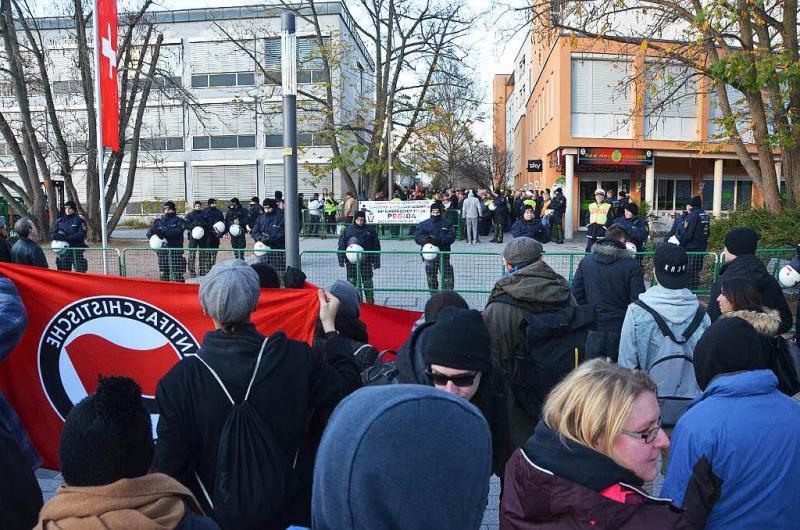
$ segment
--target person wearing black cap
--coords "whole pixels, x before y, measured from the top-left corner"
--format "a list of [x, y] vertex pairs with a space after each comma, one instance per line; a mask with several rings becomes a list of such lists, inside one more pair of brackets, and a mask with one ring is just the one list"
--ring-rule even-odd
[[615, 224], [625, 230], [628, 237], [628, 241], [634, 244], [637, 252], [643, 252], [649, 235], [648, 225], [645, 219], [639, 217], [639, 207], [636, 203], [627, 202], [621, 209], [623, 214], [615, 220]]
[[353, 213], [353, 222], [344, 229], [338, 241], [338, 262], [340, 267], [346, 267], [347, 281], [357, 288], [363, 288], [365, 300], [369, 303], [374, 303], [374, 286], [373, 281], [374, 269], [379, 269], [381, 264], [380, 259], [380, 254], [356, 254], [352, 261], [353, 254], [349, 255], [344, 252], [348, 246], [353, 244], [361, 246], [364, 251], [380, 251], [381, 247], [379, 239], [374, 228], [366, 225], [366, 213], [362, 209]]
[[204, 210], [204, 214], [209, 228], [206, 247], [209, 250], [201, 253], [200, 266], [200, 276], [205, 275], [211, 268], [216, 263], [219, 246], [220, 246], [220, 238], [225, 231], [220, 232], [215, 229], [214, 225], [219, 222], [224, 222], [224, 215], [217, 207], [215, 198], [209, 198], [207, 202], [207, 206]]
[[[190, 250], [193, 249], [202, 249], [206, 247], [211, 228], [208, 224], [203, 210], [201, 200], [194, 201], [193, 209], [185, 218], [187, 227], [189, 243], [188, 266], [189, 277], [192, 278], [196, 276], [196, 265], [198, 250]], [[203, 236], [198, 239], [194, 238], [193, 230], [198, 227], [203, 230]], [[200, 260], [202, 263], [204, 253], [200, 252]]]
[[687, 206], [688, 214], [684, 220], [683, 229], [676, 236], [680, 244], [689, 254], [689, 267], [690, 289], [699, 289], [699, 277], [703, 269], [705, 256], [697, 253], [703, 253], [707, 251], [707, 242], [711, 231], [709, 214], [702, 207], [702, 198], [694, 195]]
[[554, 190], [553, 198], [551, 200], [551, 209], [554, 210], [550, 220], [551, 228], [551, 237], [552, 241], [558, 244], [563, 244], [564, 242], [563, 219], [566, 212], [567, 202], [560, 187]]
[[720, 284], [723, 278], [748, 278], [756, 283], [761, 296], [764, 307], [777, 310], [780, 315], [781, 322], [777, 334], [786, 333], [792, 326], [792, 314], [781, 287], [775, 278], [768, 273], [763, 263], [755, 254], [758, 244], [759, 236], [752, 228], [738, 227], [730, 231], [725, 237], [724, 262], [719, 271], [719, 277], [712, 286], [709, 302], [708, 311], [712, 321], [716, 321], [721, 313], [718, 298], [721, 292]]
[[70, 200], [64, 203], [64, 214], [57, 219], [52, 228], [50, 235], [52, 240], [68, 242], [69, 246], [64, 254], [59, 254], [56, 259], [57, 270], [68, 271], [74, 267], [76, 272], [86, 272], [88, 268], [88, 262], [84, 256], [86, 245], [85, 239], [86, 231], [86, 224], [83, 218], [76, 213], [76, 203]]
[[512, 237], [516, 238], [521, 237], [527, 237], [542, 242], [545, 236], [545, 229], [540, 220], [535, 218], [534, 207], [525, 204], [522, 208], [522, 214], [520, 218], [516, 220], [512, 227]]
[[[278, 209], [278, 205], [275, 199], [266, 198], [263, 202], [263, 207], [264, 213], [260, 215], [251, 231], [251, 236], [255, 242], [262, 242], [271, 249], [278, 250], [283, 250], [285, 245], [284, 213]], [[265, 256], [266, 262], [271, 265], [282, 278], [286, 274], [286, 261], [284, 252], [267, 252]]]
[[215, 522], [202, 514], [202, 509], [193, 494], [175, 479], [160, 473], [149, 474], [154, 452], [151, 418], [142, 401], [142, 393], [138, 383], [126, 377], [101, 377], [96, 391], [76, 405], [67, 416], [61, 433], [59, 460], [65, 483], [42, 509], [37, 530], [57, 530], [101, 528], [111, 530], [138, 528], [181, 530], [212, 530], [220, 528]]
[[800, 408], [794, 400], [778, 391], [778, 380], [770, 368], [770, 355], [763, 350], [761, 341], [755, 329], [740, 317], [718, 319], [703, 335], [694, 350], [694, 372], [702, 394], [694, 400], [674, 430], [667, 474], [660, 496], [670, 498], [689, 512], [701, 506], [710, 512], [704, 528], [712, 530], [727, 528], [763, 528], [788, 529], [797, 528], [800, 520], [800, 507], [796, 477], [800, 476]]
[[263, 212], [260, 200], [257, 196], [253, 196], [250, 200], [250, 204], [248, 209], [249, 215], [247, 223], [247, 229], [251, 230], [258, 218]]
[[447, 253], [438, 255], [433, 259], [423, 259], [428, 286], [431, 292], [439, 289], [438, 275], [441, 261], [443, 269], [444, 282], [442, 287], [446, 290], [452, 290], [454, 286], [454, 271], [450, 261], [450, 254], [451, 246], [455, 240], [455, 233], [452, 222], [448, 219], [444, 218], [441, 203], [434, 202], [430, 208], [430, 218], [418, 224], [415, 233], [415, 242], [422, 247], [428, 243], [438, 247], [439, 251]]
[[[246, 227], [249, 217], [249, 213], [242, 207], [238, 198], [233, 197], [229, 203], [225, 218], [226, 231], [230, 236], [231, 246], [234, 250], [234, 257], [237, 259], [244, 259], [245, 254], [244, 250], [246, 247]], [[234, 235], [230, 232], [233, 225], [238, 225], [238, 234]]]
[[[157, 251], [160, 279], [162, 281], [169, 281], [184, 282], [184, 271], [186, 267], [186, 262], [183, 253], [183, 233], [186, 229], [186, 221], [181, 217], [176, 215], [176, 207], [174, 202], [166, 201], [163, 207], [164, 215], [160, 218], [155, 220], [152, 227], [148, 231], [146, 235], [148, 239], [155, 235], [166, 241], [166, 245]], [[205, 274], [203, 263], [201, 255], [201, 275]]]

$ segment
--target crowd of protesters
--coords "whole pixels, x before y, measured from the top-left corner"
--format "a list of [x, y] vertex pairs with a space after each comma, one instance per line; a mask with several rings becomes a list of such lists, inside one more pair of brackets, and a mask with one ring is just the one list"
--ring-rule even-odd
[[[599, 192], [591, 210], [591, 253], [582, 260], [571, 283], [548, 265], [542, 240], [562, 238], [563, 193], [512, 194], [469, 191], [434, 197], [429, 225], [417, 227], [416, 242], [452, 243], [437, 217], [454, 206], [465, 220], [468, 244], [488, 235], [483, 208], [491, 212], [495, 241], [511, 226], [515, 236], [504, 248], [505, 269], [482, 311], [473, 310], [456, 291], [436, 289], [399, 350], [380, 352], [370, 344], [372, 330], [361, 320], [359, 293], [350, 282], [340, 281], [318, 292], [318, 319], [311, 345], [288, 338], [282, 331], [264, 337], [250, 321], [262, 288], [289, 287], [303, 287], [304, 273], [294, 268], [278, 271], [266, 259], [250, 264], [238, 259], [202, 264], [198, 307], [214, 321], [197, 354], [181, 359], [157, 384], [157, 440], [137, 382], [124, 377], [101, 378], [96, 391], [72, 408], [62, 428], [59, 458], [65, 485], [44, 505], [33, 471], [40, 461], [16, 414], [0, 395], [0, 529], [191, 529], [479, 529], [483, 520], [491, 474], [501, 478], [500, 527], [506, 529], [601, 527], [627, 529], [797, 528], [800, 520], [800, 379], [794, 353], [798, 336], [787, 338], [793, 317], [780, 285], [755, 256], [759, 235], [750, 228], [736, 228], [725, 236], [725, 262], [706, 307], [689, 288], [697, 271], [684, 242], [708, 234], [697, 206], [678, 229], [657, 246], [650, 271], [635, 256], [649, 236], [635, 205], [622, 198], [611, 208]], [[11, 281], [0, 277], [0, 360], [11, 353], [26, 327], [26, 311]], [[346, 233], [378, 241], [373, 229], [367, 230], [355, 196], [348, 196]], [[273, 227], [262, 210], [251, 228], [268, 237]], [[334, 212], [325, 195], [315, 198], [320, 218]], [[226, 230], [234, 223], [253, 224], [252, 214], [225, 220]], [[646, 290], [643, 275], [653, 274], [658, 284]]]

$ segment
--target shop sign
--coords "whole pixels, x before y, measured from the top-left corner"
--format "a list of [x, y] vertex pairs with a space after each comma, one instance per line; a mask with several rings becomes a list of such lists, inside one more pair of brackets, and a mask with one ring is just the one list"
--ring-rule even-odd
[[653, 151], [649, 149], [644, 149], [581, 147], [578, 152], [578, 164], [601, 165], [653, 165]]

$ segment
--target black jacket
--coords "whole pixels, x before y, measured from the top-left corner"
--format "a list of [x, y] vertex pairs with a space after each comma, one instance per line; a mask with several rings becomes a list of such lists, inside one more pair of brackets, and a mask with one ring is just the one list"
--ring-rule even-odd
[[284, 249], [285, 247], [284, 214], [274, 210], [271, 214], [264, 213], [260, 215], [251, 230], [251, 235], [254, 241], [261, 241], [273, 249]]
[[564, 215], [566, 211], [566, 207], [567, 203], [566, 199], [563, 195], [553, 195], [551, 200], [550, 207], [553, 211], [552, 219], [558, 224]]
[[[338, 243], [338, 251], [344, 251], [353, 240], [359, 245], [363, 247], [365, 251], [381, 251], [380, 241], [374, 228], [366, 225], [362, 226], [352, 223], [345, 228], [340, 236]], [[366, 254], [362, 256], [362, 264], [370, 264], [376, 269], [380, 268], [381, 264], [379, 254]], [[344, 266], [346, 261], [346, 254], [340, 253], [338, 257], [339, 266]]]
[[205, 244], [209, 234], [212, 229], [208, 223], [203, 211], [197, 211], [193, 210], [187, 214], [185, 218], [186, 225], [188, 232], [188, 237], [190, 241], [194, 240], [191, 233], [194, 227], [199, 227], [203, 229], [204, 233], [203, 237], [199, 240], [200, 244]]
[[0, 469], [2, 469], [2, 480], [0, 480], [0, 527], [4, 530], [29, 530], [36, 525], [43, 502], [41, 491], [31, 467], [15, 440], [6, 434], [4, 430], [0, 428]]
[[0, 238], [0, 262], [12, 262], [11, 255], [11, 246], [6, 238]]
[[[155, 220], [153, 225], [148, 231], [146, 235], [148, 239], [154, 235], [156, 235], [166, 240], [166, 247], [173, 248], [182, 248], [184, 241], [183, 233], [186, 229], [186, 224], [184, 219], [174, 214], [169, 214]], [[210, 230], [205, 234], [210, 237]]]
[[534, 219], [530, 221], [525, 221], [522, 217], [514, 222], [511, 232], [514, 238], [523, 237], [528, 237], [536, 240], [542, 242], [545, 236], [545, 228], [539, 219]]
[[207, 207], [202, 211], [205, 217], [209, 227], [208, 234], [208, 239], [218, 240], [219, 236], [213, 228], [213, 225], [220, 221], [224, 221], [224, 215], [222, 211], [218, 208]]
[[640, 217], [635, 217], [631, 219], [627, 219], [623, 216], [613, 221], [627, 232], [629, 240], [636, 245], [637, 252], [642, 252], [649, 233], [647, 222]]
[[59, 217], [56, 221], [51, 231], [51, 239], [58, 240], [66, 241], [72, 247], [86, 247], [85, 239], [86, 231], [86, 223], [77, 213], [70, 214]]
[[645, 291], [642, 268], [630, 254], [622, 243], [612, 238], [603, 238], [594, 245], [590, 255], [581, 260], [575, 275], [571, 291], [577, 302], [582, 305], [594, 305], [597, 310], [597, 329], [617, 332], [621, 331], [628, 305], [637, 299], [639, 294]]
[[263, 213], [263, 209], [261, 205], [256, 203], [251, 203], [249, 207], [249, 211], [248, 226], [252, 229], [259, 216]]
[[11, 262], [17, 264], [35, 266], [48, 268], [48, 263], [44, 253], [40, 246], [36, 243], [27, 238], [20, 238], [15, 243], [11, 250]]
[[770, 275], [761, 261], [755, 255], [743, 255], [736, 258], [736, 259], [721, 266], [718, 280], [713, 284], [707, 311], [713, 323], [720, 315], [720, 308], [717, 299], [720, 294], [720, 283], [723, 276], [727, 278], [748, 278], [755, 282], [761, 294], [764, 307], [777, 310], [780, 315], [781, 324], [778, 330], [778, 334], [786, 333], [792, 326], [792, 314], [781, 287], [775, 278]]
[[707, 243], [710, 232], [710, 219], [708, 213], [701, 208], [694, 209], [685, 217], [682, 231], [678, 230], [677, 237], [681, 246], [688, 252], [705, 252], [707, 249]]
[[249, 218], [249, 212], [240, 206], [236, 209], [230, 208], [227, 211], [225, 217], [226, 232], [228, 233], [232, 224], [234, 224], [234, 220], [238, 220], [241, 230], [238, 236], [231, 235], [231, 240], [233, 241], [244, 242], [246, 238], [246, 229]]
[[[331, 408], [360, 385], [358, 369], [352, 358], [333, 348], [328, 349], [326, 359], [314, 354], [308, 344], [288, 339], [284, 333], [278, 332], [271, 336], [248, 400], [272, 431], [288, 458], [293, 458], [306, 438], [307, 423], [315, 407]], [[158, 435], [153, 470], [172, 476], [192, 490], [207, 512], [209, 508], [194, 476], [195, 471], [209, 490], [213, 488], [216, 470], [216, 459], [220, 433], [230, 411], [230, 404], [218, 383], [200, 361], [189, 356], [176, 364], [157, 385], [156, 400], [160, 416], [157, 429]], [[234, 400], [240, 402], [244, 397], [256, 359], [265, 337], [256, 331], [252, 324], [247, 324], [241, 331], [230, 336], [219, 330], [207, 333], [198, 354], [217, 372]], [[294, 477], [294, 487], [297, 492], [312, 478], [308, 475]], [[263, 528], [285, 528], [290, 521], [273, 521]], [[286, 506], [286, 512], [293, 511], [296, 507]], [[287, 500], [295, 496], [289, 491]]]
[[450, 251], [452, 245], [455, 240], [455, 234], [452, 222], [442, 215], [437, 217], [432, 217], [418, 224], [415, 234], [415, 241], [418, 245], [422, 246], [428, 243], [435, 245], [442, 251]]
[[496, 208], [492, 213], [495, 224], [504, 224], [507, 213], [508, 203], [505, 197], [500, 196], [496, 196], [493, 201]]

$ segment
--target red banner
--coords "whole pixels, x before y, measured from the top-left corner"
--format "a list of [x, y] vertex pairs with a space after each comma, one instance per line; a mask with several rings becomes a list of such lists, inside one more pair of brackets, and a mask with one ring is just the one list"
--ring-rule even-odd
[[102, 146], [110, 147], [114, 152], [119, 152], [119, 103], [117, 73], [118, 27], [117, 5], [115, 0], [97, 0], [96, 7], [98, 26], [97, 44], [96, 49], [99, 56], [100, 95], [102, 108]]
[[[57, 469], [59, 437], [63, 419], [74, 405], [95, 389], [98, 376], [125, 375], [134, 378], [142, 388], [146, 405], [153, 414], [157, 413], [154, 400], [156, 385], [163, 375], [180, 359], [197, 351], [205, 333], [214, 329], [211, 319], [203, 314], [198, 298], [198, 285], [161, 282], [87, 274], [70, 273], [2, 263], [0, 273], [14, 282], [27, 308], [29, 323], [23, 338], [12, 353], [0, 366], [0, 386], [21, 418], [46, 467]], [[319, 305], [316, 289], [311, 287], [303, 290], [263, 289], [252, 320], [262, 334], [271, 334], [281, 329], [291, 338], [311, 343]], [[419, 313], [366, 305], [362, 305], [362, 317], [370, 329], [382, 331], [371, 342], [380, 349], [397, 348], [404, 341]]]

